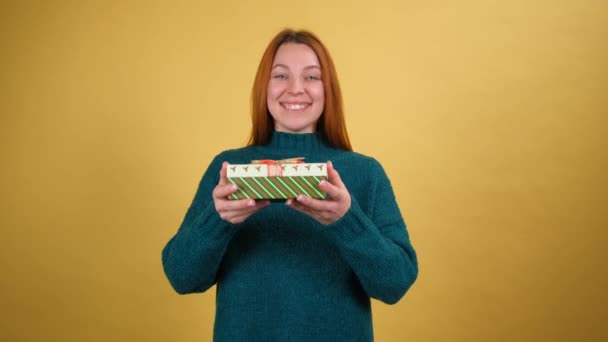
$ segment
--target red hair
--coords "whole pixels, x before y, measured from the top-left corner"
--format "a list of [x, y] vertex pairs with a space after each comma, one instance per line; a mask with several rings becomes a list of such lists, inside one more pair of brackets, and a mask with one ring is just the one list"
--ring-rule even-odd
[[321, 67], [321, 78], [324, 88], [325, 105], [324, 110], [317, 123], [316, 131], [332, 146], [341, 149], [353, 151], [349, 140], [344, 117], [341, 90], [339, 84], [335, 67], [328, 51], [317, 36], [310, 32], [302, 30], [298, 31], [286, 29], [276, 35], [265, 50], [258, 68], [252, 90], [251, 97], [252, 130], [247, 146], [258, 145], [264, 145], [269, 143], [274, 126], [274, 120], [267, 109], [267, 92], [273, 60], [278, 49], [282, 44], [289, 43], [305, 44], [315, 52]]

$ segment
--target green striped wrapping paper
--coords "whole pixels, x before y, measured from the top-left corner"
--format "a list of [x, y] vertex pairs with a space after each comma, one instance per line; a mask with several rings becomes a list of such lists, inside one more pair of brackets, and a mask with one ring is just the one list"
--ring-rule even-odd
[[283, 199], [296, 198], [298, 195], [303, 194], [315, 199], [326, 199], [326, 194], [320, 190], [318, 185], [321, 180], [327, 180], [327, 165], [324, 163], [300, 163], [296, 164], [283, 164], [277, 165], [255, 164], [230, 164], [227, 171], [228, 182], [237, 185], [238, 191], [229, 196], [229, 199]]

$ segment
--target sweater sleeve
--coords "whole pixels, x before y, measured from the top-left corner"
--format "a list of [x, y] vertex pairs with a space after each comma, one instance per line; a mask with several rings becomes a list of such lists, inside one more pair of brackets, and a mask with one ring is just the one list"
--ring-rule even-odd
[[222, 161], [219, 156], [214, 159], [202, 178], [195, 196], [177, 233], [172, 237], [164, 248], [162, 254], [162, 262], [165, 273], [172, 287], [180, 294], [203, 292], [215, 284], [217, 272], [223, 256], [229, 243], [238, 230], [238, 226], [222, 220], [216, 210], [212, 197], [212, 192], [219, 181], [219, 173]]
[[417, 256], [410, 242], [405, 223], [396, 202], [392, 187], [389, 180], [380, 164], [374, 160], [373, 169], [371, 174], [376, 176], [371, 190], [372, 200], [371, 209], [368, 216], [358, 204], [355, 198], [352, 198], [351, 206], [349, 210], [342, 218], [326, 227], [324, 232], [338, 247], [343, 257], [353, 270], [367, 294], [371, 297], [392, 305], [399, 301], [417, 278], [418, 272]]

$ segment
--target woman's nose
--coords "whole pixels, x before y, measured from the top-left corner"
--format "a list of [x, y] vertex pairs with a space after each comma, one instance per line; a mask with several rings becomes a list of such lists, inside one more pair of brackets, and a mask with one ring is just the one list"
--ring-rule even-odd
[[303, 92], [304, 90], [303, 85], [303, 81], [297, 78], [291, 78], [288, 85], [288, 92], [292, 94], [298, 94]]

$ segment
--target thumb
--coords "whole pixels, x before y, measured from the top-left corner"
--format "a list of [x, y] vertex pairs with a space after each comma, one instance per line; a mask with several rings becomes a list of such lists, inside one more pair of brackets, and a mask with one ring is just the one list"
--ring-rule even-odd
[[339, 188], [345, 188], [345, 186], [342, 181], [338, 173], [333, 167], [332, 161], [328, 161], [327, 163], [328, 177], [330, 182], [334, 185]]
[[220, 171], [220, 177], [219, 184], [222, 185], [228, 184], [227, 173], [227, 169], [229, 165], [229, 163], [227, 162], [223, 162], [222, 167]]

